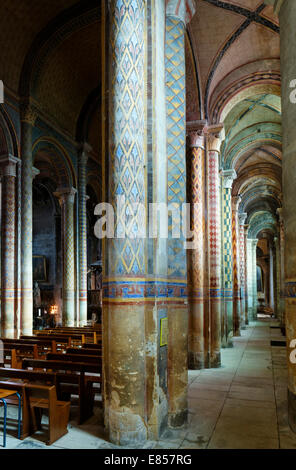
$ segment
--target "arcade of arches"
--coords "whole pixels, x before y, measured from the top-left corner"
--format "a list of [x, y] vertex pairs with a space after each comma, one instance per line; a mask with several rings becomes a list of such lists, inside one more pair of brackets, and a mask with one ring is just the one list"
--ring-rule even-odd
[[[6, 95], [0, 110], [1, 230], [1, 336], [8, 339], [31, 334], [41, 327], [45, 312], [52, 313], [56, 325], [84, 327], [94, 314], [102, 324], [104, 425], [111, 443], [122, 446], [149, 440], [158, 440], [166, 428], [177, 429], [185, 427], [188, 419], [188, 371], [220, 370], [227, 355], [258, 321], [272, 325], [287, 336], [288, 410], [290, 428], [296, 432], [296, 366], [289, 358], [291, 340], [296, 339], [296, 216], [294, 212], [296, 178], [295, 105], [291, 99], [291, 83], [296, 77], [296, 49], [295, 44], [296, 0], [85, 0], [2, 0], [0, 7], [0, 75]], [[137, 234], [144, 222], [141, 210], [133, 210], [134, 203], [180, 204], [191, 203], [190, 226], [196, 244], [186, 251], [184, 234], [178, 237], [137, 238]], [[99, 240], [94, 233], [97, 204], [107, 201], [115, 207], [118, 196], [124, 196], [130, 237]], [[160, 212], [149, 214], [158, 226]], [[122, 213], [114, 223], [120, 232]], [[162, 333], [167, 324], [167, 337]]]

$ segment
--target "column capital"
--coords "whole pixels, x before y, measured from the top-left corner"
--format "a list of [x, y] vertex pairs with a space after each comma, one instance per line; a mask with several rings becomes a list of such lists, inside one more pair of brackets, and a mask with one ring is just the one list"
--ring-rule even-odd
[[25, 122], [34, 126], [35, 123], [37, 118], [37, 111], [33, 106], [28, 103], [22, 103], [20, 106], [20, 118], [21, 122]]
[[284, 222], [283, 221], [283, 208], [278, 208], [276, 212], [278, 214], [280, 223]]
[[1, 176], [11, 176], [16, 177], [16, 168], [17, 164], [22, 161], [20, 159], [9, 154], [4, 155], [0, 156], [0, 168]]
[[90, 152], [92, 151], [92, 147], [86, 142], [82, 143], [81, 143], [78, 148], [79, 154], [79, 163], [83, 163], [86, 164], [89, 157]]
[[39, 171], [36, 167], [32, 167], [32, 179], [34, 180], [36, 176], [38, 176], [40, 173], [40, 169]]
[[279, 15], [280, 10], [285, 0], [264, 0], [264, 3], [267, 5], [272, 5], [274, 8], [274, 13], [277, 15]]
[[204, 130], [204, 133], [207, 137], [207, 142], [208, 150], [210, 151], [214, 151], [219, 153], [223, 141], [225, 137], [224, 125], [220, 123], [220, 124], [206, 126]]
[[242, 200], [240, 196], [233, 196], [232, 199], [232, 210], [237, 212], [239, 207], [239, 205], [241, 201]]
[[238, 216], [239, 220], [239, 224], [242, 226], [245, 226], [245, 222], [247, 218], [248, 214], [246, 213], [239, 213]]
[[221, 175], [223, 178], [223, 188], [226, 189], [232, 189], [233, 181], [237, 178], [237, 174], [235, 170], [233, 169], [229, 169], [231, 170], [221, 170]]
[[75, 188], [71, 187], [69, 188], [58, 188], [56, 192], [54, 192], [54, 196], [58, 198], [60, 203], [60, 204], [64, 204], [67, 202], [73, 204], [74, 204], [75, 198], [77, 191]]
[[193, 17], [196, 11], [196, 7], [195, 0], [166, 0], [166, 17], [173, 17], [179, 19], [185, 25], [189, 23]]
[[205, 140], [204, 131], [206, 127], [206, 121], [202, 120], [198, 120], [200, 121], [191, 121], [187, 122], [186, 127], [187, 135], [189, 139], [189, 144], [190, 148], [204, 148], [205, 144]]

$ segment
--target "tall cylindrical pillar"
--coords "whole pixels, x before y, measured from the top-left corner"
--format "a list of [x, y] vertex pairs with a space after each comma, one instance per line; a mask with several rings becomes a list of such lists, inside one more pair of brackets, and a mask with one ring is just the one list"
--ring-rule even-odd
[[249, 227], [246, 223], [243, 227], [244, 231], [244, 255], [245, 253], [244, 260], [245, 280], [244, 284], [245, 314], [245, 322], [247, 326], [249, 323], [249, 309], [248, 282], [248, 247], [247, 236]]
[[241, 327], [248, 324], [246, 306], [245, 302], [246, 278], [246, 262], [245, 239], [245, 222], [247, 217], [247, 213], [238, 213], [239, 227], [239, 255], [240, 265], [239, 263], [240, 271], [240, 306], [242, 322], [241, 323]]
[[[146, 262], [147, 253], [145, 240], [137, 235], [145, 223], [141, 207], [135, 203], [146, 206], [146, 188], [145, 97], [147, 83], [145, 68], [146, 44], [146, 2], [142, 0], [110, 0], [109, 5], [110, 31], [109, 46], [109, 152], [107, 184], [108, 188], [108, 201], [115, 210], [114, 238], [110, 238], [104, 243], [103, 264], [103, 336], [104, 356], [103, 363], [105, 424], [111, 441], [118, 445], [129, 445], [147, 440], [148, 424], [146, 419], [145, 340], [145, 300], [147, 292], [145, 287], [147, 269]], [[125, 210], [116, 211], [118, 197], [121, 201]]]
[[223, 319], [224, 317], [223, 326], [223, 345], [226, 347], [232, 347], [232, 338], [234, 334], [233, 325], [234, 327], [233, 318], [233, 254], [232, 231], [232, 201], [231, 194], [233, 182], [237, 176], [235, 170], [225, 170], [221, 172], [223, 184], [222, 197], [223, 228], [222, 233], [222, 237], [223, 251], [222, 255], [223, 265], [223, 286], [224, 306]]
[[63, 287], [62, 289], [63, 305], [62, 317], [64, 326], [71, 327], [75, 326], [75, 260], [74, 237], [74, 206], [76, 189], [72, 188], [63, 188], [58, 190], [54, 194], [59, 200], [62, 212], [62, 232], [63, 254]]
[[26, 335], [31, 335], [33, 327], [33, 280], [32, 257], [32, 243], [33, 205], [32, 196], [33, 198], [32, 187], [33, 174], [32, 167], [32, 130], [37, 116], [30, 106], [25, 106], [22, 111], [21, 118], [21, 148], [22, 170], [22, 203], [21, 224], [22, 228], [21, 247], [21, 334]]
[[281, 328], [285, 328], [286, 321], [285, 320], [285, 236], [283, 216], [283, 208], [278, 208], [277, 212], [279, 216], [279, 233], [280, 255], [280, 299], [279, 303], [280, 311], [280, 322]]
[[258, 302], [257, 297], [257, 247], [258, 239], [253, 239], [252, 242], [252, 287], [253, 307], [253, 320], [257, 320], [257, 306]]
[[189, 348], [189, 369], [200, 369], [204, 367], [204, 357], [205, 353], [204, 344], [204, 322], [204, 283], [205, 251], [204, 216], [205, 212], [204, 199], [204, 182], [205, 148], [204, 137], [202, 134], [203, 128], [203, 124], [197, 123], [187, 123], [189, 139], [188, 164], [187, 166], [189, 178], [189, 200], [191, 204], [191, 230], [193, 233], [193, 246], [191, 250], [188, 250], [188, 267], [189, 321], [188, 350]]
[[252, 243], [252, 239], [247, 238], [247, 273], [248, 295], [248, 315], [249, 321], [254, 319], [253, 318], [254, 305], [253, 292], [253, 254]]
[[86, 182], [87, 166], [88, 154], [91, 150], [91, 147], [85, 143], [80, 150], [78, 160], [78, 215], [79, 237], [79, 326], [85, 326], [87, 322], [87, 224], [86, 203], [87, 199], [86, 190]]
[[283, 0], [275, 2], [276, 13], [279, 13], [280, 25], [280, 45], [281, 71], [282, 81], [281, 85], [282, 99], [282, 117], [283, 151], [282, 163], [283, 175], [282, 185], [283, 189], [283, 216], [285, 232], [285, 297], [286, 333], [288, 353], [288, 390], [289, 422], [292, 429], [296, 432], [296, 361], [291, 360], [290, 354], [295, 347], [296, 333], [296, 230], [295, 195], [296, 178], [295, 165], [296, 140], [295, 129], [296, 110], [295, 97], [296, 61], [295, 34], [296, 10], [296, 4], [295, 0]]
[[223, 136], [223, 125], [218, 126], [209, 126], [206, 131], [207, 133], [207, 188], [208, 226], [208, 242], [209, 246], [208, 250], [209, 278], [209, 329], [210, 333], [209, 364], [210, 367], [219, 367], [221, 364], [221, 301], [222, 297], [221, 282], [221, 229], [220, 206], [220, 187], [219, 164], [219, 154]]
[[239, 229], [238, 210], [241, 198], [236, 196], [232, 198], [232, 242], [233, 264], [233, 331], [234, 336], [240, 336], [240, 329], [245, 327], [244, 319], [241, 314], [240, 284], [240, 261], [239, 238]]
[[0, 166], [2, 182], [1, 211], [2, 216], [1, 233], [1, 335], [6, 338], [15, 338], [17, 334], [17, 322], [15, 318], [17, 298], [16, 293], [17, 293], [15, 284], [16, 278], [15, 268], [16, 266], [15, 260], [16, 252], [15, 248], [16, 232], [16, 172], [19, 159], [9, 155], [0, 157]]
[[188, 309], [187, 286], [187, 262], [184, 244], [185, 238], [183, 232], [180, 238], [175, 238], [173, 234], [173, 227], [179, 223], [179, 216], [182, 204], [186, 203], [186, 93], [185, 70], [185, 26], [188, 18], [186, 7], [190, 7], [190, 2], [184, 1], [169, 0], [166, 5], [165, 61], [167, 125], [168, 186], [168, 205], [177, 212], [172, 212], [169, 224], [168, 253], [168, 277], [169, 283], [181, 283], [182, 290], [176, 291], [176, 301], [169, 303], [168, 322], [169, 333], [168, 346], [168, 385], [169, 407], [169, 425], [173, 427], [183, 426], [187, 421], [188, 411], [187, 393], [188, 357]]

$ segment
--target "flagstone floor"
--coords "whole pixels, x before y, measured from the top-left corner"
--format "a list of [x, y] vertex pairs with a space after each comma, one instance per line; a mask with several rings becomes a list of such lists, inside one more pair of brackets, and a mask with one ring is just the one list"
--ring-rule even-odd
[[[177, 430], [168, 430], [158, 442], [149, 441], [144, 447], [154, 449], [296, 449], [296, 435], [290, 431], [287, 420], [287, 376], [285, 347], [271, 346], [270, 340], [283, 341], [280, 329], [276, 328], [277, 322], [268, 318], [253, 322], [242, 332], [242, 336], [234, 339], [234, 347], [222, 350], [222, 368], [189, 372], [189, 423], [187, 429]], [[49, 448], [44, 443], [44, 435], [40, 434], [22, 441], [16, 440], [14, 422], [10, 421], [7, 449], [39, 448], [62, 449], [116, 449], [119, 448], [106, 441], [102, 424], [102, 410], [98, 407], [95, 414], [86, 424], [78, 426], [74, 415], [69, 425], [69, 433]], [[16, 412], [10, 409], [10, 413]]]

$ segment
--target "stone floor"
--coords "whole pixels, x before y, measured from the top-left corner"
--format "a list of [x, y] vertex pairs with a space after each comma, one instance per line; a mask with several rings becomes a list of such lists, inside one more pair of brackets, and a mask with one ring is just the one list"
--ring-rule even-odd
[[[222, 350], [222, 358], [223, 368], [189, 372], [189, 424], [187, 429], [176, 431], [170, 430], [157, 442], [148, 442], [145, 447], [154, 449], [296, 449], [296, 435], [290, 431], [287, 421], [286, 351], [284, 347], [271, 347], [270, 340], [283, 340], [280, 329], [276, 328], [277, 324], [275, 320], [261, 319], [242, 332], [242, 336], [234, 339], [234, 348]], [[74, 415], [69, 425], [69, 433], [50, 447], [45, 446], [43, 434], [38, 435], [20, 442], [15, 436], [15, 426], [9, 426], [7, 449], [39, 448], [62, 449], [114, 449], [118, 448], [107, 442], [102, 425], [102, 412], [99, 407], [92, 419], [82, 426], [77, 426]]]

